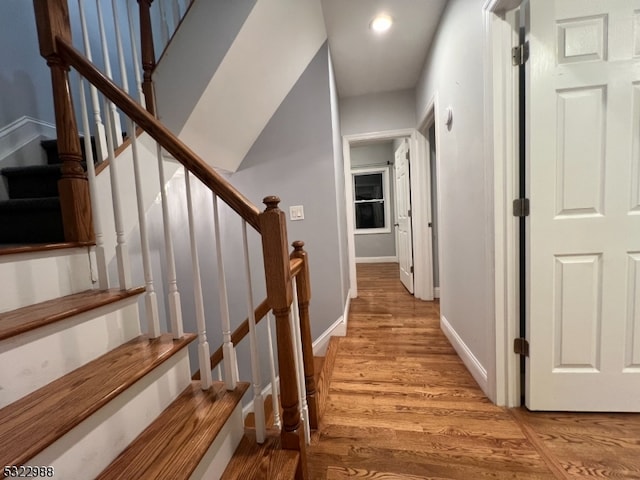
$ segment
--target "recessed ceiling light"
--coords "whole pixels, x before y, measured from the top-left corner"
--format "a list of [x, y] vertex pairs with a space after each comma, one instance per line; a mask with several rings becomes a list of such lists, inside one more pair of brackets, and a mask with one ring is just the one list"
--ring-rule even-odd
[[387, 31], [391, 26], [393, 22], [392, 18], [390, 16], [382, 14], [374, 18], [370, 25], [371, 29], [376, 32], [381, 33]]

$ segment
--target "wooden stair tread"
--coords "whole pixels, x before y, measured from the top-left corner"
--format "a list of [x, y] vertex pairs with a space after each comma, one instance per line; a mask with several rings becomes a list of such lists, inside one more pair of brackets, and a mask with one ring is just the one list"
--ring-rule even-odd
[[192, 334], [187, 334], [179, 340], [174, 341], [169, 333], [151, 341], [145, 336], [140, 336], [122, 345], [0, 410], [0, 465], [24, 465], [31, 458], [98, 410], [107, 403], [187, 345], [197, 337]]
[[66, 249], [72, 249], [95, 246], [95, 242], [61, 242], [57, 243], [43, 243], [19, 245], [0, 245], [0, 256], [5, 255], [11, 255], [29, 253], [46, 252], [46, 251]]
[[242, 480], [246, 479], [257, 480], [282, 480], [294, 478], [300, 457], [299, 452], [290, 450], [282, 450], [280, 444], [280, 436], [273, 434], [268, 435], [262, 445], [256, 443], [254, 435], [249, 431], [244, 436], [222, 476], [220, 480]]
[[100, 291], [90, 290], [38, 303], [0, 314], [0, 340], [12, 337], [51, 323], [133, 296], [137, 295], [145, 291], [145, 287], [141, 286], [127, 290], [112, 289]]
[[250, 383], [238, 383], [234, 391], [226, 391], [224, 382], [216, 382], [208, 391], [202, 391], [199, 381], [193, 381], [170, 406], [119, 455], [96, 479], [103, 480], [128, 479], [188, 479], [199, 463], [248, 388]]

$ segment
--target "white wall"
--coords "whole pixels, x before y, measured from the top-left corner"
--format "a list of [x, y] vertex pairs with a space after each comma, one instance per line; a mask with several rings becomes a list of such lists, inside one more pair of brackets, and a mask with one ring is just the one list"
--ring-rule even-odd
[[416, 127], [415, 93], [413, 89], [341, 98], [340, 103], [340, 114], [341, 126], [343, 135], [359, 134], [382, 131]]
[[[493, 205], [492, 164], [483, 156], [483, 35], [482, 0], [450, 0], [442, 17], [440, 26], [426, 60], [424, 69], [416, 89], [418, 120], [422, 120], [429, 101], [437, 91], [438, 99], [437, 124], [441, 210], [440, 225], [440, 259], [441, 313], [467, 348], [467, 357], [476, 357], [471, 370], [485, 392], [493, 399], [494, 391], [488, 391], [495, 375], [493, 264]], [[450, 131], [442, 124], [447, 106], [453, 108], [453, 124]]]
[[357, 258], [368, 257], [396, 257], [395, 230], [393, 224], [395, 220], [394, 187], [394, 175], [393, 166], [394, 156], [393, 141], [351, 147], [350, 152], [352, 173], [366, 167], [373, 167], [380, 166], [387, 169], [389, 181], [389, 191], [387, 195], [389, 203], [389, 217], [387, 221], [391, 228], [390, 233], [370, 234], [354, 234], [355, 252]]
[[167, 57], [163, 59], [157, 71], [157, 92], [165, 100], [160, 106], [161, 117], [170, 116], [174, 104], [178, 109], [183, 90], [193, 97], [192, 89], [196, 87], [197, 103], [189, 111], [183, 126], [170, 125], [190, 147], [211, 165], [231, 172], [236, 171], [267, 123], [326, 39], [326, 34], [320, 0], [261, 0], [255, 4], [222, 60], [202, 88], [201, 81], [194, 87], [190, 78], [192, 71], [199, 68], [201, 56], [208, 57], [208, 51], [215, 42], [215, 30], [207, 21], [215, 16], [206, 7], [220, 2], [195, 2], [195, 8], [206, 10], [200, 13], [192, 11], [188, 15], [198, 15], [203, 26], [198, 30], [202, 34], [197, 42], [181, 42], [179, 37], [173, 42]]

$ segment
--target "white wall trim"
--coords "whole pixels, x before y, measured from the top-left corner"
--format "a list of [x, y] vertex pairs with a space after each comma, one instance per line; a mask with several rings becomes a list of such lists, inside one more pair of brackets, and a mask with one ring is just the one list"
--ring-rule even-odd
[[[418, 298], [426, 300], [433, 300], [436, 296], [433, 281], [433, 244], [430, 230], [427, 224], [433, 222], [432, 216], [431, 193], [431, 172], [430, 163], [435, 160], [436, 166], [436, 172], [441, 172], [439, 149], [436, 149], [436, 159], [430, 159], [430, 147], [428, 137], [428, 131], [432, 124], [435, 130], [435, 139], [436, 145], [441, 145], [441, 126], [438, 121], [439, 91], [435, 91], [422, 114], [418, 119], [417, 132], [421, 133], [417, 141], [418, 147], [423, 149], [422, 155], [424, 167], [423, 180], [429, 186], [428, 190], [423, 189], [422, 200], [426, 210], [421, 216], [425, 219], [419, 227], [430, 233], [422, 236], [425, 259], [431, 267], [430, 271], [424, 272], [427, 276], [424, 283], [425, 289]], [[436, 206], [438, 219], [442, 218], [441, 208], [442, 204], [441, 194], [442, 190], [440, 176], [436, 177]], [[442, 245], [440, 238], [440, 230], [438, 230], [438, 244]]]
[[313, 342], [312, 347], [315, 356], [324, 356], [330, 339], [333, 336], [346, 336], [349, 312], [352, 295], [348, 292], [343, 313], [343, 315], [339, 318]]
[[[425, 210], [426, 206], [421, 200], [421, 193], [424, 189], [423, 180], [424, 176], [421, 172], [420, 165], [424, 166], [425, 161], [424, 154], [424, 148], [420, 147], [418, 139], [420, 135], [415, 128], [408, 128], [357, 134], [343, 135], [344, 172], [346, 180], [351, 177], [351, 159], [350, 152], [351, 146], [366, 143], [373, 140], [391, 140], [401, 137], [408, 137], [412, 140], [410, 148], [415, 154], [412, 162], [418, 170], [418, 174], [411, 177], [413, 220], [414, 266], [414, 289], [417, 298], [425, 300], [433, 300], [433, 291], [430, 287], [428, 292], [424, 292], [426, 280], [433, 277], [424, 273], [425, 267], [421, 252], [416, 255], [417, 251], [421, 249], [425, 243], [423, 239], [425, 230], [421, 226], [428, 214]], [[347, 221], [347, 235], [350, 287], [353, 298], [357, 297], [357, 283], [354, 232], [354, 223], [353, 190], [351, 182], [345, 180], [345, 202]], [[431, 242], [429, 237], [427, 243]]]
[[434, 298], [440, 298], [440, 287], [434, 287]]
[[442, 314], [440, 325], [443, 332], [448, 339], [471, 374], [486, 395], [489, 386], [487, 374], [487, 371], [469, 348]]
[[398, 256], [381, 256], [379, 257], [356, 257], [356, 263], [398, 263]]
[[518, 7], [522, 0], [487, 0], [483, 8], [484, 32], [484, 63], [485, 103], [484, 108], [485, 140], [485, 163], [493, 168], [492, 176], [486, 176], [493, 179], [494, 241], [494, 280], [495, 322], [492, 326], [489, 338], [496, 343], [492, 347], [495, 352], [495, 375], [490, 386], [495, 404], [514, 408], [520, 404], [520, 376], [518, 359], [509, 348], [519, 329], [517, 278], [517, 245], [518, 225], [510, 213], [511, 201], [516, 198], [518, 146], [518, 92], [516, 71], [511, 64], [510, 49], [518, 39], [512, 23], [516, 21], [513, 13], [501, 13]]
[[330, 340], [331, 336], [346, 336], [346, 326], [345, 317], [342, 316], [334, 322], [329, 328], [314, 341], [312, 345], [314, 356], [324, 356]]
[[19, 150], [24, 146], [42, 136], [56, 138], [56, 132], [55, 125], [29, 116], [23, 116], [0, 129], [0, 161]]

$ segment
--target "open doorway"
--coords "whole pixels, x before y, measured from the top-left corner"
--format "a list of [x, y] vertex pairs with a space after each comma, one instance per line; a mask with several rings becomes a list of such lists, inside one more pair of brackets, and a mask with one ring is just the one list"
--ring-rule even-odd
[[[429, 169], [427, 161], [427, 139], [414, 128], [359, 135], [348, 135], [343, 138], [343, 153], [345, 161], [345, 201], [347, 217], [347, 228], [351, 297], [357, 297], [356, 263], [383, 261], [399, 262], [399, 256], [410, 252], [414, 258], [407, 270], [413, 275], [413, 286], [406, 288], [420, 300], [433, 300], [433, 277], [432, 268], [430, 194]], [[409, 217], [406, 242], [409, 246], [401, 251], [398, 236], [398, 185], [396, 177], [396, 152], [403, 144], [409, 158], [406, 178], [408, 182], [404, 191], [405, 217]], [[382, 250], [367, 250], [361, 244], [374, 244], [375, 235], [386, 234], [387, 242], [392, 243], [394, 249]], [[385, 144], [386, 157], [380, 161], [373, 161], [371, 155], [363, 159], [360, 153], [373, 150], [374, 145]], [[387, 201], [370, 194], [384, 189], [391, 195]], [[370, 220], [371, 233], [355, 233]]]

